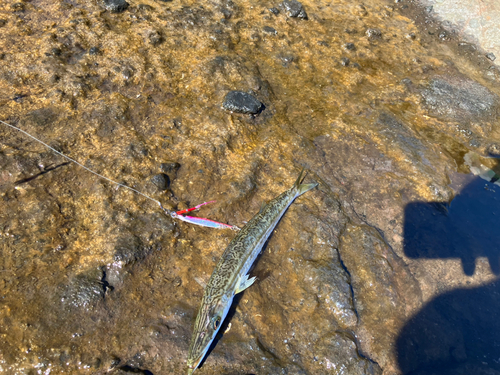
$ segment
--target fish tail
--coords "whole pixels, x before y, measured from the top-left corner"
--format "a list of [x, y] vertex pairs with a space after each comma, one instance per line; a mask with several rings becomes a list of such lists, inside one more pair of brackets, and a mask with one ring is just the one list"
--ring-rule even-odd
[[299, 196], [314, 188], [318, 185], [318, 183], [304, 184], [301, 183], [305, 177], [306, 173], [304, 168], [301, 172], [294, 185], [295, 189], [297, 192], [297, 196]]

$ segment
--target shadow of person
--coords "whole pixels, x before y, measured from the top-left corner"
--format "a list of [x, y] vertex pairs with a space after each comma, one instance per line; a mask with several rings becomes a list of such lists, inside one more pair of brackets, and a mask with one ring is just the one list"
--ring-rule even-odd
[[[474, 288], [461, 288], [440, 295], [428, 302], [425, 307], [409, 320], [399, 334], [396, 344], [400, 369], [404, 375], [500, 374], [500, 277], [489, 284]], [[406, 255], [412, 258], [433, 258], [438, 259], [461, 258], [465, 275], [473, 275], [476, 257], [487, 257], [493, 272], [499, 275], [500, 231], [497, 218], [500, 213], [500, 187], [475, 176], [449, 205], [437, 202], [424, 203], [420, 202], [409, 204], [405, 210], [404, 239], [404, 250]]]
[[488, 182], [476, 176], [453, 200], [450, 204], [439, 202], [415, 202], [408, 204], [405, 210], [404, 235], [404, 249], [405, 255], [411, 258], [430, 259], [442, 259], [457, 258], [461, 259], [464, 273], [469, 276], [474, 274], [475, 262], [478, 257], [487, 257], [493, 274], [500, 274], [500, 186]]
[[477, 288], [467, 289], [457, 289], [439, 296], [430, 301], [424, 308], [407, 323], [398, 336], [397, 343], [398, 360], [401, 371], [406, 375], [459, 375], [500, 374], [500, 280], [498, 279], [491, 283]]

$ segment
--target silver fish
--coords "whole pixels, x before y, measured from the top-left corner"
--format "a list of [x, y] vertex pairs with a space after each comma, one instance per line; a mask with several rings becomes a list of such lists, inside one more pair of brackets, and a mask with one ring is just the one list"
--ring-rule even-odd
[[226, 249], [213, 272], [205, 289], [201, 305], [196, 319], [187, 362], [189, 375], [195, 371], [206, 354], [231, 306], [234, 296], [251, 286], [255, 282], [255, 277], [249, 278], [248, 272], [261, 251], [264, 244], [287, 209], [296, 198], [317, 186], [317, 183], [307, 184], [302, 184], [304, 169], [293, 186], [261, 208], [260, 212], [251, 219], [238, 233]]

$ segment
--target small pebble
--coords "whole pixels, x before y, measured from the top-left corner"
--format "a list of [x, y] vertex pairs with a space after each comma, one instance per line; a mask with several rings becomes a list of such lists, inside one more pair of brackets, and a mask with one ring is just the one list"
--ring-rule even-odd
[[377, 29], [371, 28], [370, 28], [366, 30], [366, 35], [369, 36], [367, 37], [372, 39], [379, 38], [382, 36], [382, 35], [381, 31]]
[[129, 4], [127, 1], [123, 0], [102, 0], [105, 8], [110, 11], [114, 13], [119, 13], [124, 11], [128, 8]]
[[411, 40], [415, 40], [416, 36], [415, 33], [412, 32], [406, 35], [407, 40], [408, 39]]
[[180, 164], [176, 162], [167, 162], [165, 163], [161, 163], [160, 167], [162, 171], [166, 173], [173, 172], [178, 172], [176, 171], [180, 168]]
[[252, 95], [242, 91], [230, 91], [226, 96], [222, 105], [223, 108], [229, 111], [236, 112], [236, 113], [255, 114], [259, 113], [262, 108], [263, 104], [257, 99]]
[[159, 31], [153, 30], [155, 31], [150, 32], [150, 33], [148, 36], [149, 43], [154, 46], [156, 46], [162, 43], [163, 42], [163, 38]]
[[270, 10], [269, 11], [275, 15], [278, 15], [279, 14], [279, 10], [277, 8], [273, 7], [268, 9]]
[[341, 64], [346, 67], [349, 65], [350, 61], [350, 59], [346, 57], [343, 57], [341, 60]]
[[89, 50], [89, 55], [98, 55], [100, 52], [99, 48], [97, 47], [91, 47]]
[[144, 11], [151, 11], [155, 9], [151, 6], [147, 4], [139, 4], [138, 7], [139, 10]]
[[25, 5], [23, 3], [17, 2], [19, 3], [15, 3], [11, 5], [11, 9], [14, 11], [24, 11], [25, 9]]
[[169, 182], [169, 177], [165, 174], [163, 172], [152, 177], [151, 181], [159, 190], [164, 191], [168, 189], [170, 181]]
[[485, 55], [489, 60], [494, 61], [495, 61], [496, 57], [494, 54], [495, 53], [488, 53]]
[[288, 16], [291, 17], [306, 19], [308, 18], [306, 12], [303, 7], [303, 6], [299, 1], [295, 0], [284, 0], [282, 4], [286, 11]]
[[409, 86], [412, 85], [412, 82], [410, 78], [405, 78], [401, 80], [401, 83], [405, 85], [405, 86]]
[[49, 53], [45, 53], [46, 56], [52, 56], [54, 57], [61, 56], [62, 52], [62, 50], [58, 48], [52, 48]]
[[276, 35], [277, 35], [277, 31], [273, 28], [268, 26], [264, 26], [263, 29], [264, 32], [269, 34]]
[[345, 49], [351, 51], [355, 51], [356, 49], [355, 45], [353, 44], [355, 43], [346, 43], [344, 46]]
[[290, 55], [282, 55], [278, 57], [281, 60], [282, 64], [283, 67], [288, 68], [293, 61], [295, 60], [294, 56]]

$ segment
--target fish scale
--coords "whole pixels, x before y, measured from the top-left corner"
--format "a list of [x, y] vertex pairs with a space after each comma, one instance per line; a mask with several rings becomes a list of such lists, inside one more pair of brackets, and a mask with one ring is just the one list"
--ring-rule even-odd
[[209, 348], [229, 310], [235, 294], [239, 293], [253, 284], [255, 277], [248, 279], [248, 273], [263, 246], [281, 218], [293, 201], [299, 196], [317, 186], [317, 183], [309, 184], [301, 184], [304, 173], [303, 170], [292, 187], [265, 205], [238, 233], [226, 249], [213, 272], [204, 292], [202, 302], [196, 320], [188, 356], [188, 375], [192, 374], [205, 356]]

